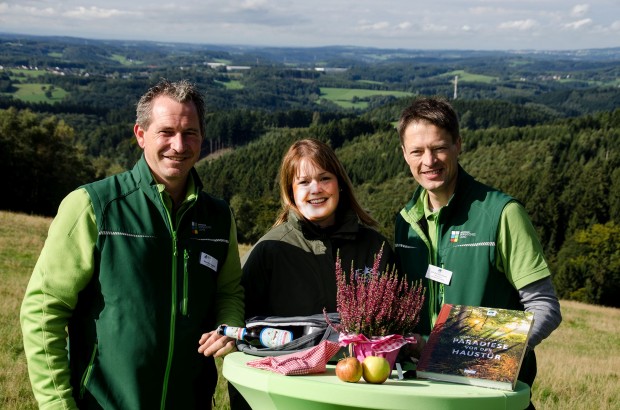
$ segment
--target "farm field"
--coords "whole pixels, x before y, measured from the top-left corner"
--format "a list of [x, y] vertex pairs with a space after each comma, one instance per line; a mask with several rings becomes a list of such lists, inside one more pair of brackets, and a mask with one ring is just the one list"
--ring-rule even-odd
[[66, 96], [67, 92], [62, 89], [49, 84], [37, 83], [28, 83], [26, 84], [16, 84], [17, 91], [12, 94], [15, 98], [32, 103], [51, 103], [61, 101]]
[[321, 87], [321, 99], [329, 100], [344, 108], [350, 108], [363, 109], [368, 107], [368, 102], [363, 100], [369, 97], [380, 96], [393, 96], [397, 98], [411, 96], [414, 94], [408, 92], [380, 90], [356, 89], [343, 88]]

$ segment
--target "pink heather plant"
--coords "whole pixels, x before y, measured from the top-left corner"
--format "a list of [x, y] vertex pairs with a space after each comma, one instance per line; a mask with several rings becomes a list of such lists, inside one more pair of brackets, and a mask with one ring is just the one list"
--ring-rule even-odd
[[379, 268], [383, 250], [383, 246], [375, 257], [372, 271], [360, 273], [355, 272], [352, 266], [348, 281], [346, 274], [343, 270], [339, 253], [336, 260], [337, 300], [337, 310], [340, 315], [340, 324], [336, 325], [328, 321], [336, 330], [342, 333], [362, 334], [368, 337], [375, 336], [384, 336], [393, 334], [404, 335], [411, 334], [419, 320], [419, 315], [424, 299], [424, 290], [421, 281], [416, 284], [407, 285], [406, 278], [400, 278], [394, 269], [380, 272]]

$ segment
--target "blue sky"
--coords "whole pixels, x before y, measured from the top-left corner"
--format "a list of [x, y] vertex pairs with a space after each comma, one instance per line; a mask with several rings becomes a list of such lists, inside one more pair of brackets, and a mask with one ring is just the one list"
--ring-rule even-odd
[[416, 49], [527, 50], [566, 50], [614, 47], [620, 47], [620, 0], [593, 0], [586, 2], [573, 2], [562, 0], [320, 0], [301, 1], [297, 0], [188, 0], [183, 2], [154, 0], [104, 1], [74, 0], [0, 0], [0, 32], [40, 35], [56, 35], [102, 39], [145, 40], [210, 44], [277, 46], [325, 46], [334, 45]]

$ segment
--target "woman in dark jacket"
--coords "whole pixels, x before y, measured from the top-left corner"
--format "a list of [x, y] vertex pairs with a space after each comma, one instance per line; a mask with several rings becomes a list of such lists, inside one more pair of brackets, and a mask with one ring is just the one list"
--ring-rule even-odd
[[[304, 139], [294, 143], [283, 158], [280, 171], [280, 188], [282, 209], [272, 229], [263, 236], [246, 255], [242, 261], [243, 269], [242, 284], [245, 289], [246, 318], [254, 316], [304, 316], [322, 313], [324, 308], [329, 312], [336, 312], [336, 287], [335, 267], [336, 255], [340, 257], [344, 272], [362, 272], [371, 270], [376, 255], [383, 246], [383, 254], [380, 267], [382, 271], [392, 266], [393, 252], [386, 238], [376, 230], [377, 223], [361, 206], [355, 197], [350, 179], [334, 152], [326, 143], [313, 139]], [[231, 408], [235, 410], [249, 408], [240, 395], [230, 388]]]

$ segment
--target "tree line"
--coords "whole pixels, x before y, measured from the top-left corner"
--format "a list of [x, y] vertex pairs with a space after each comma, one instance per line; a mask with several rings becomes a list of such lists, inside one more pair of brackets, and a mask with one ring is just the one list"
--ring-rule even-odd
[[[560, 297], [611, 306], [620, 306], [615, 296], [620, 286], [620, 183], [620, 110], [571, 119], [551, 120], [546, 124], [463, 130], [464, 143], [461, 164], [475, 177], [508, 193], [524, 204], [541, 239]], [[415, 185], [403, 160], [396, 131], [392, 129], [361, 130], [346, 141], [335, 144], [330, 140], [330, 133], [319, 133], [321, 127], [272, 130], [251, 143], [213, 161], [204, 161], [198, 165], [199, 172], [212, 192], [229, 200], [239, 221], [239, 238], [241, 242], [252, 243], [268, 230], [275, 218], [279, 204], [277, 174], [280, 159], [290, 144], [300, 138], [313, 137], [325, 140], [334, 146], [355, 186], [361, 202], [380, 223], [382, 231], [392, 238], [394, 218], [413, 193]]]
[[[539, 234], [554, 275], [553, 279], [561, 297], [617, 307], [615, 295], [620, 285], [620, 116], [620, 109], [567, 119], [559, 117], [553, 111], [532, 109], [515, 110], [512, 104], [479, 102], [454, 102], [460, 115], [484, 116], [489, 120], [464, 127], [461, 164], [475, 177], [508, 193], [524, 204]], [[240, 243], [253, 243], [273, 224], [279, 207], [277, 174], [281, 157], [293, 141], [308, 137], [319, 138], [331, 144], [347, 169], [361, 202], [380, 223], [382, 231], [391, 239], [394, 217], [414, 192], [415, 184], [403, 160], [394, 124], [400, 108], [408, 101], [399, 101], [360, 116], [300, 111], [261, 113], [243, 110], [212, 118], [208, 125], [222, 135], [229, 135], [235, 150], [216, 158], [206, 157], [196, 165], [208, 191], [229, 201], [236, 215]], [[3, 202], [2, 209], [53, 216], [62, 198], [71, 190], [82, 184], [128, 168], [141, 155], [131, 135], [131, 124], [119, 122], [102, 126], [95, 117], [79, 117], [94, 132], [93, 140], [78, 140], [75, 131], [62, 116], [36, 113], [28, 109], [9, 108], [0, 112], [0, 169], [5, 177], [5, 191], [13, 193]], [[126, 137], [113, 140], [105, 133], [112, 128]], [[126, 151], [126, 164], [120, 165], [115, 161], [120, 151]], [[107, 153], [99, 156], [87, 155], [88, 150]], [[237, 134], [246, 136], [242, 143], [233, 136]], [[87, 144], [100, 144], [95, 149]]]

